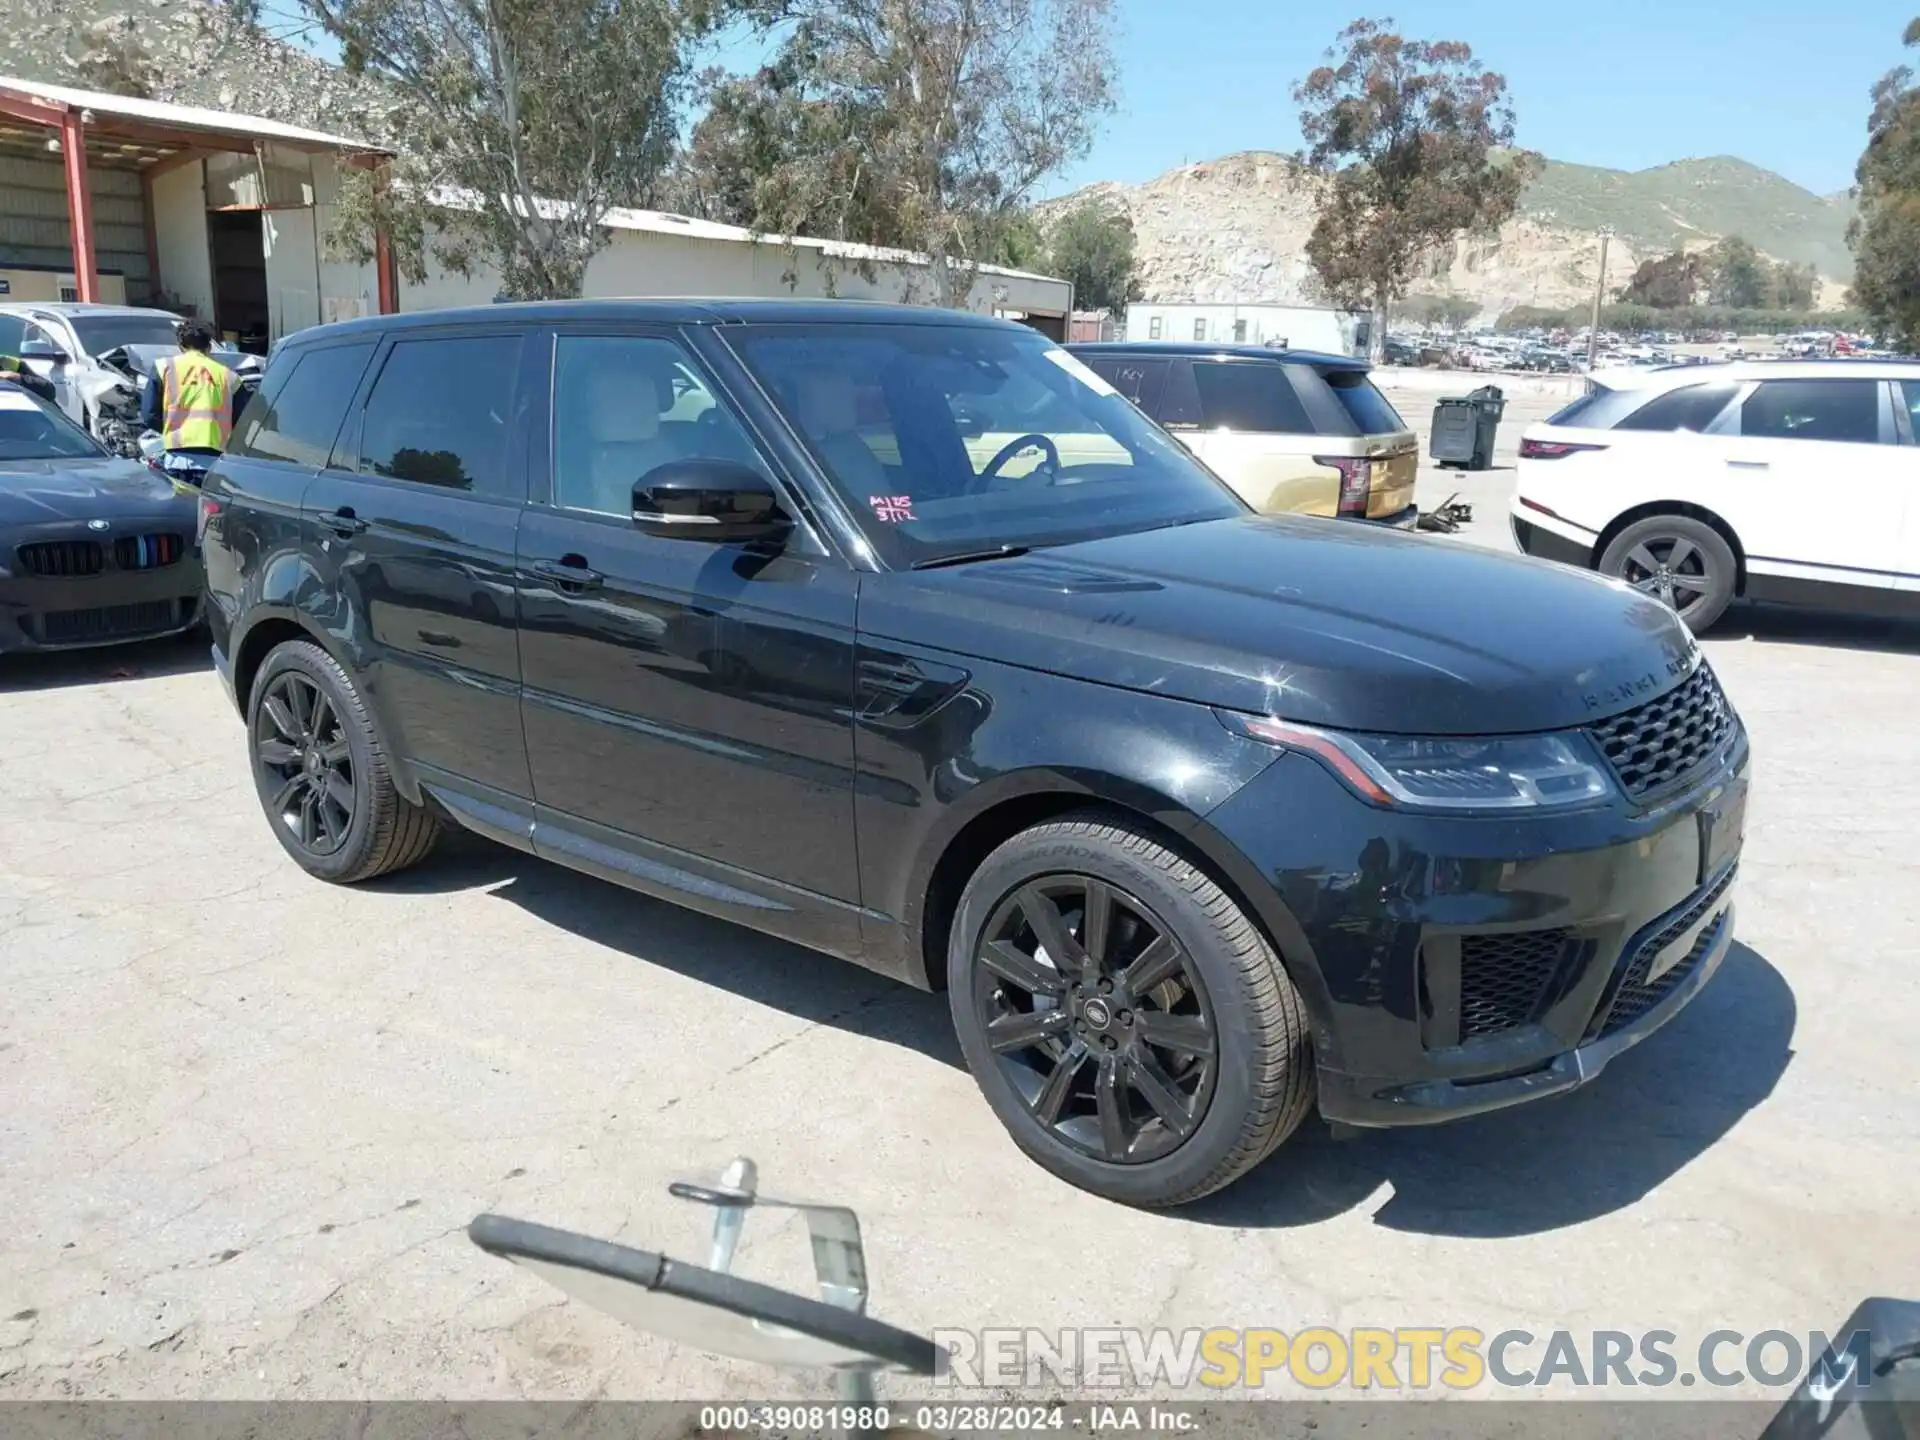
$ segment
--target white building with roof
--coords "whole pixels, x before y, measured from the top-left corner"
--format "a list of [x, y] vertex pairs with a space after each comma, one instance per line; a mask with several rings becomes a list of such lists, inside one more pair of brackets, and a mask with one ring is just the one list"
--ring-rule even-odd
[[[330, 259], [325, 246], [342, 166], [383, 164], [387, 153], [362, 141], [252, 116], [0, 77], [0, 299], [157, 303], [210, 320], [220, 334], [259, 348], [308, 325], [367, 314], [488, 303], [500, 289], [497, 275], [481, 271], [464, 277], [434, 266], [423, 284], [402, 283], [389, 253], [366, 265]], [[788, 296], [930, 301], [936, 287], [924, 256], [808, 237], [775, 237], [668, 213], [634, 210], [609, 215], [610, 242], [588, 266], [586, 296]], [[1024, 321], [1064, 339], [1072, 289], [1065, 280], [984, 266], [966, 296], [967, 307]]]

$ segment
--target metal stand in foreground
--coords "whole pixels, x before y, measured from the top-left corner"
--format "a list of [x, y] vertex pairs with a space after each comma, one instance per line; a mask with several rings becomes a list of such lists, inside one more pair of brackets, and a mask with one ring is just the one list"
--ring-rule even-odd
[[[873, 1375], [883, 1369], [924, 1376], [939, 1374], [942, 1351], [933, 1341], [867, 1316], [868, 1280], [858, 1218], [849, 1207], [773, 1200], [759, 1192], [757, 1166], [745, 1157], [732, 1161], [716, 1184], [677, 1181], [668, 1187], [675, 1197], [714, 1208], [715, 1214], [706, 1267], [506, 1216], [478, 1215], [467, 1231], [474, 1245], [537, 1274], [570, 1295], [634, 1327], [701, 1351], [772, 1366], [832, 1372], [837, 1392], [835, 1416], [850, 1437], [871, 1437], [881, 1426]], [[808, 1225], [819, 1299], [779, 1289], [735, 1274], [732, 1268], [749, 1210], [769, 1208], [796, 1211]]]
[[[758, 1207], [794, 1210], [803, 1215], [808, 1226], [816, 1277], [824, 1302], [855, 1314], [864, 1314], [869, 1293], [863, 1246], [856, 1213], [848, 1207], [784, 1201], [759, 1195], [757, 1165], [748, 1157], [738, 1157], [727, 1166], [717, 1186], [707, 1187], [684, 1181], [671, 1183], [668, 1192], [677, 1198], [716, 1207], [708, 1269], [721, 1274], [729, 1273], [748, 1210]], [[834, 1373], [841, 1403], [849, 1407], [873, 1407], [877, 1398], [871, 1369], [841, 1369]], [[855, 1429], [850, 1436], [872, 1433]]]

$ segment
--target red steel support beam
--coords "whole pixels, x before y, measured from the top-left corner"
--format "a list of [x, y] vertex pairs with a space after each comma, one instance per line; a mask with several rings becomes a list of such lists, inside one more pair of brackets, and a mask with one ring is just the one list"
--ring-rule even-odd
[[387, 231], [382, 227], [375, 232], [375, 260], [378, 297], [378, 313], [385, 315], [398, 313], [398, 280], [395, 258]]
[[77, 291], [81, 303], [98, 302], [98, 281], [83, 121], [81, 111], [70, 109], [61, 118], [63, 154]]

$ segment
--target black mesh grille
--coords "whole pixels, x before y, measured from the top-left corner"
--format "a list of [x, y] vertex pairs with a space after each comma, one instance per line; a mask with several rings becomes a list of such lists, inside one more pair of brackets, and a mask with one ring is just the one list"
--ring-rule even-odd
[[1464, 936], [1460, 943], [1461, 1000], [1460, 1041], [1494, 1035], [1537, 1022], [1559, 996], [1560, 978], [1569, 967], [1570, 932], [1563, 928], [1520, 933]]
[[181, 535], [161, 533], [157, 534], [120, 537], [114, 541], [115, 564], [119, 569], [130, 570], [161, 568], [177, 562], [184, 554], [185, 548]]
[[1637, 799], [1666, 790], [1684, 780], [1714, 756], [1733, 733], [1735, 717], [1709, 667], [1704, 662], [1686, 682], [1654, 700], [1589, 727], [1628, 796]]
[[[1732, 870], [1703, 892], [1636, 949], [1598, 1033], [1608, 1035], [1630, 1025], [1655, 1008], [1695, 970], [1718, 939], [1729, 918], [1723, 903], [1734, 874]], [[1660, 953], [1703, 917], [1719, 907], [1720, 912], [1713, 923], [1705, 927], [1685, 955], [1650, 983], [1645, 977]]]
[[16, 555], [20, 569], [35, 575], [54, 577], [87, 576], [99, 573], [105, 564], [101, 545], [91, 540], [35, 541], [17, 546]]
[[126, 605], [47, 613], [39, 619], [44, 642], [56, 644], [134, 636], [171, 629], [181, 623], [181, 602], [175, 599]]

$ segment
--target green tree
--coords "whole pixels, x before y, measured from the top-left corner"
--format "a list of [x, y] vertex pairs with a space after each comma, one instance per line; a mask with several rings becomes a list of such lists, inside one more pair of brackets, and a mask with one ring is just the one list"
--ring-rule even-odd
[[1772, 267], [1749, 242], [1738, 236], [1730, 236], [1717, 241], [1702, 254], [1700, 264], [1712, 304], [1739, 309], [1758, 308], [1769, 304], [1773, 289]]
[[1426, 294], [1404, 296], [1392, 306], [1391, 318], [1419, 325], [1436, 325], [1450, 329], [1459, 329], [1477, 317], [1483, 308], [1480, 303], [1463, 297]]
[[[1858, 208], [1847, 237], [1856, 262], [1851, 302], [1871, 315], [1875, 323], [1908, 349], [1920, 348], [1920, 91], [1910, 67], [1900, 66], [1887, 73], [1874, 88], [1868, 143], [1856, 169]], [[1902, 40], [1906, 47], [1920, 46], [1920, 17], [1909, 23]]]
[[1770, 305], [1777, 309], [1812, 312], [1815, 304], [1819, 278], [1817, 269], [1813, 264], [1795, 265], [1790, 262], [1780, 262], [1774, 267]]
[[1357, 20], [1341, 32], [1326, 61], [1294, 89], [1306, 146], [1302, 159], [1324, 177], [1316, 221], [1307, 246], [1308, 259], [1328, 292], [1342, 303], [1372, 308], [1371, 337], [1376, 360], [1384, 349], [1387, 311], [1434, 253], [1463, 235], [1492, 232], [1513, 215], [1535, 162], [1531, 155], [1506, 153], [1514, 138], [1514, 117], [1503, 76], [1481, 69], [1465, 43], [1406, 41], [1386, 21]]
[[990, 263], [1022, 245], [1027, 202], [1037, 184], [1087, 152], [1098, 120], [1115, 106], [1110, 36], [1112, 0], [749, 0], [774, 49], [770, 62], [750, 76], [715, 79], [708, 111], [693, 132], [677, 183], [700, 213], [777, 235], [809, 234], [916, 251], [930, 257], [935, 300], [962, 304], [982, 263]]
[[[283, 5], [338, 42], [347, 72], [379, 81], [402, 104], [397, 126], [400, 154], [388, 172], [346, 171], [331, 241], [335, 248], [363, 261], [371, 256], [375, 228], [386, 228], [408, 277], [424, 280], [429, 252], [460, 272], [484, 261], [498, 268], [504, 293], [521, 299], [579, 295], [589, 260], [607, 243], [606, 218], [611, 209], [648, 203], [674, 149], [676, 109], [689, 83], [691, 50], [720, 18], [722, 0], [287, 0]], [[234, 0], [243, 14], [259, 0]]]
[[1077, 309], [1122, 311], [1130, 300], [1141, 298], [1135, 271], [1135, 235], [1131, 219], [1123, 209], [1099, 199], [1087, 199], [1057, 219], [1047, 234], [1047, 259], [1051, 274], [1071, 281]]
[[1661, 310], [1692, 306], [1702, 282], [1700, 258], [1682, 251], [1674, 251], [1664, 257], [1642, 261], [1629, 282], [1616, 297], [1620, 303], [1645, 305]]

